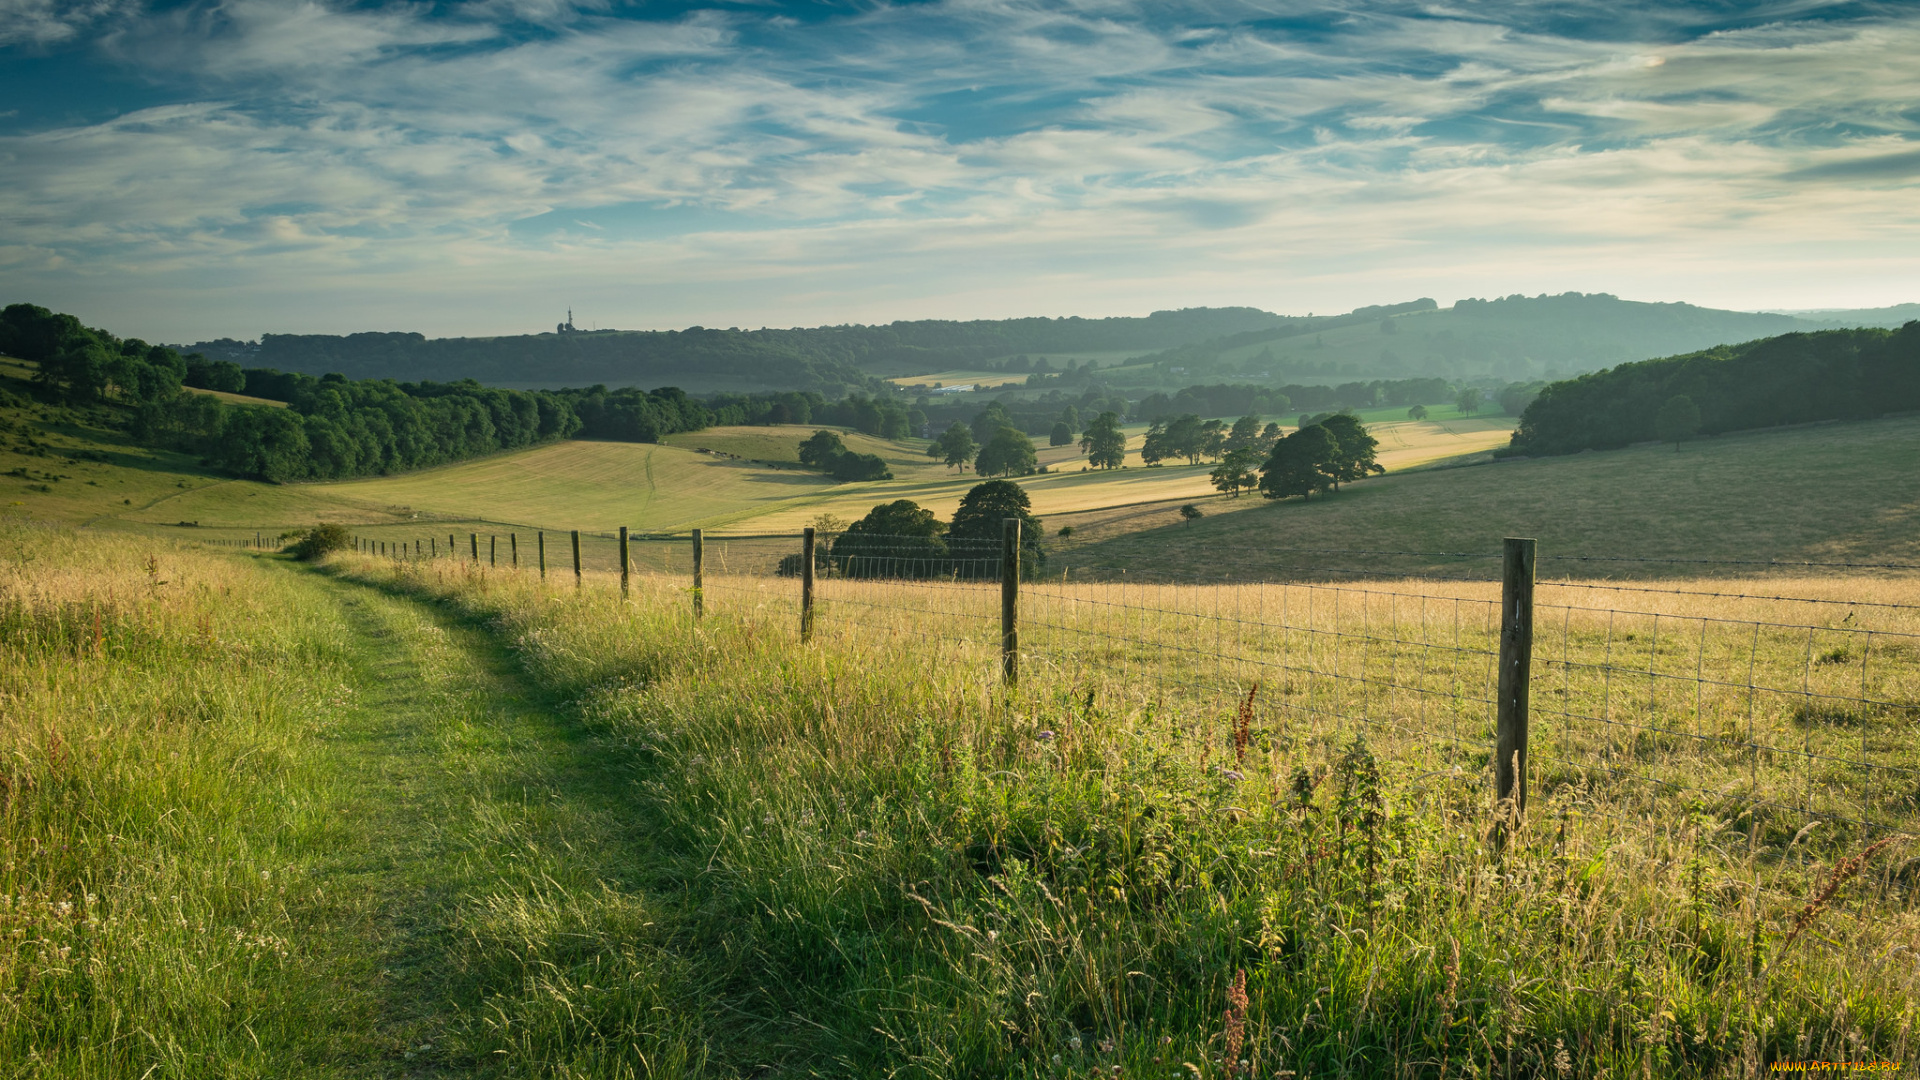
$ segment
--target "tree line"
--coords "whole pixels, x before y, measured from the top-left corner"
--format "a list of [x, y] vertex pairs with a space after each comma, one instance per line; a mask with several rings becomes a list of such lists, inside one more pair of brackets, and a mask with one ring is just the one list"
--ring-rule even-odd
[[[1023, 488], [1009, 480], [990, 480], [976, 485], [964, 496], [951, 521], [942, 523], [933, 512], [906, 498], [879, 505], [815, 550], [819, 565], [847, 578], [997, 578], [1001, 573], [1004, 520], [1014, 517], [1022, 521], [1020, 551], [1022, 576], [1035, 576], [1045, 566], [1041, 521], [1031, 513], [1031, 500]], [[804, 564], [798, 556], [790, 556], [781, 565], [781, 573], [796, 574]]]
[[435, 379], [463, 376], [501, 382], [580, 383], [664, 379], [686, 375], [800, 387], [838, 397], [852, 390], [878, 391], [875, 373], [906, 374], [967, 365], [1006, 355], [1166, 348], [1179, 343], [1297, 321], [1252, 308], [1201, 308], [1156, 312], [1146, 317], [899, 321], [890, 324], [757, 329], [689, 327], [683, 330], [562, 332], [482, 338], [429, 339], [417, 333], [361, 333], [345, 335], [263, 335], [258, 343], [225, 339], [200, 343], [195, 349], [216, 359], [311, 373], [342, 372], [351, 376]]
[[1623, 365], [1544, 386], [1526, 407], [1508, 453], [1531, 455], [1569, 454], [1589, 449], [1609, 449], [1657, 439], [1680, 441], [1693, 436], [1823, 420], [1861, 418], [1920, 408], [1920, 322], [1909, 322], [1899, 330], [1853, 329], [1796, 333]]

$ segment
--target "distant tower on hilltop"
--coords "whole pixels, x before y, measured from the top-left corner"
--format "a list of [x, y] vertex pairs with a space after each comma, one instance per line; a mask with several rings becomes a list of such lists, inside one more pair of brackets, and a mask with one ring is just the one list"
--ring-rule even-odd
[[573, 319], [570, 307], [567, 312], [567, 316], [566, 321], [556, 326], [556, 333], [563, 334], [567, 334], [577, 332]]

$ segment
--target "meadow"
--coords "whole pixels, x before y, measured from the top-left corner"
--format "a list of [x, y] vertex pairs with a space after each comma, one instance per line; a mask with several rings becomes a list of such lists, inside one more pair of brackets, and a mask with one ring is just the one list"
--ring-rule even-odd
[[796, 581], [767, 575], [778, 543], [711, 552], [698, 622], [682, 574], [549, 574], [457, 560], [337, 556], [311, 569], [270, 556], [10, 523], [0, 595], [7, 809], [0, 1043], [21, 1076], [491, 1075], [496, 1076], [1156, 1076], [1745, 1075], [1776, 1059], [1913, 1060], [1913, 939], [1919, 785], [1920, 589], [1898, 575], [1680, 579], [1642, 585], [1542, 575], [1531, 803], [1503, 848], [1488, 842], [1494, 585], [1426, 578], [1208, 586], [1172, 573], [1025, 585], [1020, 686], [1001, 685], [994, 585], [821, 580], [813, 641], [799, 641]]

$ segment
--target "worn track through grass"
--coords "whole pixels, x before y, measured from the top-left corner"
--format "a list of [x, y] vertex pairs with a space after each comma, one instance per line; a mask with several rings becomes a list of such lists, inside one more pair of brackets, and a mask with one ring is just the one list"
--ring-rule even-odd
[[329, 584], [352, 631], [354, 702], [329, 739], [342, 784], [334, 794], [345, 837], [355, 838], [313, 870], [328, 895], [339, 897], [342, 946], [375, 946], [377, 968], [364, 988], [379, 1019], [365, 1041], [372, 1060], [341, 1062], [348, 1075], [429, 1076], [564, 1068], [565, 1062], [519, 1044], [517, 999], [541, 983], [540, 929], [519, 924], [531, 898], [564, 922], [570, 907], [627, 907], [635, 937], [625, 948], [643, 947], [657, 921], [642, 898], [637, 876], [648, 863], [645, 836], [622, 798], [632, 779], [622, 757], [602, 752], [593, 737], [527, 680], [509, 649], [483, 629], [424, 603], [335, 576]]

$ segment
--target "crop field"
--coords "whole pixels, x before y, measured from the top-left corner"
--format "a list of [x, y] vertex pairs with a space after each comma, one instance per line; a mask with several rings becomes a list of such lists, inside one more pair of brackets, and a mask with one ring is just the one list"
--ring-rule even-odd
[[1495, 846], [1489, 773], [1496, 584], [1428, 577], [1209, 586], [1172, 577], [1023, 584], [1018, 687], [1002, 685], [997, 585], [822, 578], [810, 642], [799, 640], [797, 581], [764, 574], [781, 546], [710, 551], [699, 621], [683, 574], [541, 576], [462, 561], [336, 555], [314, 566], [136, 536], [104, 537], [0, 524], [0, 664], [6, 792], [0, 1054], [53, 1075], [1064, 1076], [1489, 1075], [1722, 1077], [1790, 1058], [1913, 1061], [1915, 820], [1920, 814], [1920, 585], [1880, 574], [1675, 578], [1650, 586], [1544, 575], [1537, 594], [1529, 807]]

